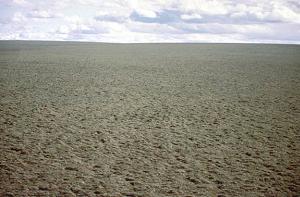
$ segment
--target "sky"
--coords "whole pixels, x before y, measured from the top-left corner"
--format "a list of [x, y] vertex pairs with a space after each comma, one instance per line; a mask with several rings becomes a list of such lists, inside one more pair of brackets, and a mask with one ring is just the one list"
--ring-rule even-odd
[[0, 40], [45, 40], [76, 41], [111, 42], [115, 43], [164, 42], [187, 43], [192, 42], [207, 43], [275, 43], [300, 44], [300, 1], [296, 0], [183, 0], [56, 0], [0, 0]]

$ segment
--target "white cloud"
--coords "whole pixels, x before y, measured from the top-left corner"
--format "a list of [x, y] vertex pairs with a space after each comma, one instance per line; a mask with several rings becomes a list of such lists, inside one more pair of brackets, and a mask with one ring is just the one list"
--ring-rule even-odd
[[60, 17], [63, 15], [59, 13], [55, 13], [49, 10], [40, 10], [36, 9], [28, 13], [28, 16], [32, 18], [51, 18]]
[[138, 12], [137, 13], [141, 15], [142, 16], [150, 18], [154, 18], [158, 16], [157, 15], [156, 12], [150, 10], [140, 9], [136, 11]]
[[230, 16], [234, 18], [241, 18], [244, 20], [248, 19], [253, 20], [257, 20], [263, 22], [283, 22], [296, 23], [300, 23], [300, 4], [297, 11], [293, 9], [293, 7], [290, 3], [289, 1], [270, 1], [269, 3], [263, 2], [258, 2], [258, 3], [253, 5], [253, 4], [248, 5], [246, 4], [239, 4], [234, 7], [233, 8], [231, 13]]
[[202, 19], [203, 17], [199, 14], [194, 13], [192, 14], [182, 14], [181, 17], [180, 15], [181, 19], [186, 20], [198, 19]]
[[275, 2], [273, 5], [272, 16], [274, 18], [283, 21], [289, 22], [300, 23], [300, 10], [297, 12], [292, 9], [288, 7], [284, 4], [279, 2]]
[[16, 23], [19, 23], [27, 21], [27, 19], [21, 12], [18, 12], [14, 13], [14, 14], [12, 18], [12, 21]]
[[21, 5], [28, 5], [29, 3], [25, 0], [14, 0], [12, 1], [14, 4]]
[[179, 9], [184, 12], [189, 13], [194, 13], [212, 15], [224, 15], [228, 13], [230, 8], [230, 6], [229, 1], [223, 0], [225, 1], [207, 0], [209, 1], [201, 0], [187, 0], [183, 1], [180, 1], [179, 5]]
[[111, 0], [107, 1], [85, 0], [36, 1], [32, 0], [0, 0], [0, 6], [10, 9], [0, 13], [0, 39], [30, 39], [63, 40], [83, 40], [109, 42], [263, 42], [300, 43], [300, 3], [295, 0], [235, 0], [157, 0], [149, 1], [143, 0]]
[[56, 34], [57, 33], [62, 34], [67, 34], [72, 31], [71, 30], [69, 27], [65, 25], [61, 25], [57, 30]]

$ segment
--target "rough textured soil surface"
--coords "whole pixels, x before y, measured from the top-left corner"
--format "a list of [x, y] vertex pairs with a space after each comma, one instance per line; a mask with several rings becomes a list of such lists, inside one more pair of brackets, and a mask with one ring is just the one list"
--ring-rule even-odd
[[300, 134], [299, 129], [300, 101], [300, 47], [296, 45], [250, 45], [228, 44], [105, 44], [61, 42], [42, 42], [0, 41], [0, 116], [0, 196], [92, 196], [119, 197], [227, 196], [296, 196], [300, 194]]

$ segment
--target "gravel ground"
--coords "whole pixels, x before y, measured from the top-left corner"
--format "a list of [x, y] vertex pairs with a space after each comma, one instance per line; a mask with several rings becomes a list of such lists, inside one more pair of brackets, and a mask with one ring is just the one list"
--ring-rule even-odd
[[76, 196], [123, 197], [224, 196], [296, 196], [300, 194], [300, 133], [299, 129], [300, 109], [300, 45], [213, 44], [121, 44], [53, 42], [0, 41], [0, 192], [0, 196]]

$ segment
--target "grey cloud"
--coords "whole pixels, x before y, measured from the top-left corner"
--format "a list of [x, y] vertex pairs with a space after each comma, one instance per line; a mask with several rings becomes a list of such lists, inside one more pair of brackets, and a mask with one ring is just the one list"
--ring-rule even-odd
[[180, 12], [176, 10], [163, 10], [159, 12], [158, 12], [156, 17], [146, 17], [139, 14], [135, 11], [130, 15], [130, 19], [134, 21], [137, 21], [147, 23], [159, 23], [163, 24], [176, 22], [180, 21]]
[[282, 22], [282, 20], [274, 18], [269, 17], [263, 18], [259, 18], [255, 15], [250, 13], [245, 13], [241, 16], [235, 17], [232, 13], [223, 15], [215, 15], [201, 14], [202, 18], [200, 18], [182, 19], [180, 16], [187, 13], [171, 10], [161, 10], [163, 11], [157, 13], [157, 17], [151, 18], [153, 17], [146, 17], [141, 15], [134, 11], [130, 16], [130, 20], [137, 21], [145, 23], [159, 23], [161, 24], [176, 23], [180, 22], [185, 23], [197, 23], [201, 24], [210, 23], [233, 24], [251, 24], [272, 23], [278, 23]]
[[121, 23], [126, 21], [127, 19], [128, 21], [128, 17], [116, 16], [102, 15], [100, 15], [93, 18], [98, 21], [105, 21], [116, 22]]
[[[300, 43], [300, 3], [295, 0], [291, 0], [249, 1], [244, 0], [230, 1], [214, 1], [194, 0], [201, 3], [191, 7], [191, 1], [182, 0], [171, 3], [165, 3], [162, 1], [141, 1], [137, 4], [126, 3], [120, 4], [109, 3], [105, 4], [95, 1], [91, 1], [92, 5], [84, 4], [74, 4], [70, 7], [71, 1], [64, 1], [64, 7], [59, 6], [55, 6], [54, 1], [42, 3], [27, 3], [31, 6], [20, 6], [0, 0], [0, 8], [8, 8], [0, 14], [0, 39], [16, 39], [20, 38], [31, 39], [43, 39], [49, 37], [49, 39], [62, 39], [79, 40], [104, 41], [123, 42], [125, 37], [127, 42], [134, 42], [138, 40], [139, 42], [170, 41], [183, 42], [187, 41], [192, 42], [202, 41], [206, 39], [209, 41], [244, 41], [249, 42], [266, 41], [287, 42]], [[27, 34], [22, 34], [25, 28]], [[59, 14], [64, 12], [64, 16]], [[48, 8], [44, 10], [41, 8]]]

